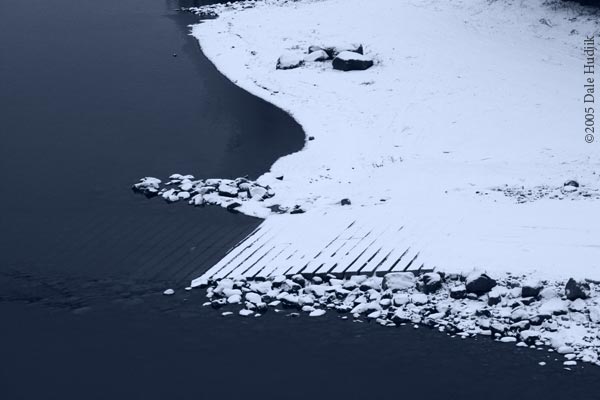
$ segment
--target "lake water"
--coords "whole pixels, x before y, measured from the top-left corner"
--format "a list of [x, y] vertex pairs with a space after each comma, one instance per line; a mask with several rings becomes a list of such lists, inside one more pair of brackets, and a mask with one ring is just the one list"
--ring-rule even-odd
[[459, 340], [425, 328], [383, 328], [373, 324], [342, 321], [332, 312], [319, 319], [293, 318], [271, 312], [260, 318], [221, 317], [220, 312], [203, 306], [203, 292], [178, 290], [173, 297], [160, 295], [166, 287], [180, 288], [220, 258], [226, 250], [257, 226], [258, 220], [213, 207], [195, 208], [180, 204], [170, 205], [133, 194], [129, 187], [143, 175], [165, 177], [174, 172], [194, 174], [199, 177], [258, 177], [280, 156], [301, 149], [304, 139], [302, 129], [286, 114], [236, 87], [218, 73], [186, 31], [196, 17], [175, 11], [179, 6], [203, 3], [151, 0], [30, 0], [3, 0], [0, 4], [0, 177], [0, 399], [120, 399], [287, 398], [479, 398], [593, 398], [600, 374], [596, 367], [582, 366], [566, 372], [551, 353], [525, 350], [485, 339]]

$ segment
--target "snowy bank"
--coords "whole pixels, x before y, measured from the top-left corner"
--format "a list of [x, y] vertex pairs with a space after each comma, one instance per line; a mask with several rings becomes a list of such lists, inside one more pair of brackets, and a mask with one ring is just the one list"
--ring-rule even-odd
[[[237, 85], [288, 111], [314, 140], [307, 141], [304, 151], [281, 158], [257, 181], [275, 192], [262, 206], [302, 207], [310, 216], [314, 209], [334, 213], [346, 197], [356, 218], [369, 219], [374, 211], [401, 224], [407, 217], [428, 247], [420, 256], [443, 271], [459, 272], [478, 267], [494, 272], [537, 272], [540, 276], [559, 279], [575, 276], [600, 279], [600, 219], [598, 146], [584, 141], [584, 55], [582, 51], [584, 37], [596, 33], [598, 18], [578, 8], [547, 5], [542, 1], [455, 1], [337, 0], [292, 2], [267, 0], [212, 7], [220, 16], [192, 27], [205, 54]], [[276, 70], [276, 63], [282, 53], [305, 57], [309, 46], [359, 42], [375, 65], [364, 71], [341, 72], [333, 69], [330, 62], [304, 62], [298, 69]], [[573, 180], [580, 185], [573, 190], [564, 183]]]

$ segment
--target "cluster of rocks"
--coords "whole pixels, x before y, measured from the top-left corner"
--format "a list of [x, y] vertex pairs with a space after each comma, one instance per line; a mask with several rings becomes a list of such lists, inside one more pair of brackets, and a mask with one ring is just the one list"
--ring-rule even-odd
[[343, 71], [364, 70], [373, 66], [373, 60], [364, 55], [363, 45], [359, 45], [339, 46], [319, 46], [313, 45], [309, 47], [306, 55], [299, 55], [291, 53], [280, 56], [276, 65], [276, 69], [284, 70], [297, 68], [307, 63], [331, 61], [334, 69]]
[[274, 196], [273, 190], [268, 186], [264, 186], [243, 177], [235, 179], [215, 179], [197, 180], [191, 175], [172, 174], [164, 185], [160, 179], [149, 177], [142, 178], [139, 182], [133, 185], [132, 189], [136, 192], [141, 193], [148, 197], [160, 196], [168, 202], [176, 202], [182, 200], [188, 201], [192, 205], [198, 206], [208, 204], [220, 205], [232, 211], [239, 207], [246, 201], [256, 201], [261, 202]]
[[[538, 186], [531, 188], [527, 188], [523, 186], [519, 187], [498, 187], [491, 189], [491, 191], [501, 193], [507, 197], [514, 198], [517, 203], [525, 203], [534, 201], [545, 198], [557, 200], [580, 200], [591, 199], [600, 200], [600, 191], [593, 189], [584, 187], [574, 180], [569, 180], [559, 187], [543, 186]], [[488, 191], [477, 191], [476, 194], [481, 195], [489, 195]]]
[[[169, 203], [181, 201], [186, 201], [192, 206], [218, 205], [232, 212], [238, 212], [241, 206], [255, 204], [271, 213], [282, 214], [300, 214], [306, 211], [301, 205], [285, 206], [278, 204], [271, 204], [265, 201], [271, 198], [276, 194], [270, 186], [265, 186], [243, 177], [232, 179], [223, 179], [217, 178], [201, 180], [191, 175], [172, 174], [166, 184], [156, 177], [145, 177], [131, 187], [133, 191], [144, 195], [149, 198], [159, 196]], [[283, 179], [282, 176], [275, 179]], [[244, 213], [248, 209], [242, 209]]]
[[[291, 277], [279, 276], [261, 280], [232, 279], [228, 278], [213, 282], [205, 281], [199, 285], [207, 288], [208, 305], [217, 308], [236, 306], [240, 315], [258, 317], [272, 308], [276, 312], [286, 312], [291, 316], [297, 316], [303, 312], [314, 318], [333, 310], [345, 319], [373, 321], [383, 326], [391, 327], [408, 324], [426, 325], [451, 335], [464, 337], [484, 335], [502, 342], [513, 342], [520, 346], [558, 352], [565, 357], [564, 366], [575, 365], [579, 360], [600, 365], [600, 304], [599, 289], [592, 284], [571, 279], [567, 282], [541, 282], [522, 276], [507, 275], [497, 280], [483, 273], [475, 272], [467, 276], [430, 272], [418, 275], [406, 271], [379, 276], [354, 275], [342, 280], [334, 275], [312, 276], [295, 275]], [[233, 311], [227, 310], [222, 315], [230, 315]]]

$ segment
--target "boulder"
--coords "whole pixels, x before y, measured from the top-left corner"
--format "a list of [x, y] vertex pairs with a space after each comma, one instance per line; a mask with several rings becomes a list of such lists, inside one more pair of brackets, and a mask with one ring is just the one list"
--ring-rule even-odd
[[589, 293], [590, 287], [588, 283], [584, 282], [579, 282], [571, 278], [567, 283], [565, 287], [565, 295], [568, 300], [585, 299], [589, 297]]
[[415, 287], [415, 278], [413, 273], [407, 272], [394, 272], [384, 275], [383, 280], [382, 286], [384, 290], [406, 290]]
[[303, 58], [300, 57], [294, 54], [285, 54], [280, 56], [278, 60], [277, 59], [276, 69], [283, 70], [293, 69], [301, 66], [304, 62]]
[[426, 294], [433, 293], [440, 289], [442, 285], [442, 279], [439, 273], [432, 272], [423, 274], [417, 284], [417, 288], [422, 292]]
[[370, 58], [358, 53], [349, 51], [343, 51], [336, 56], [333, 60], [332, 64], [334, 69], [344, 71], [365, 70], [373, 66], [373, 62]]
[[492, 288], [496, 286], [496, 281], [484, 273], [473, 273], [467, 277], [466, 282], [466, 289], [468, 293], [472, 293], [478, 296], [482, 295], [489, 292]]

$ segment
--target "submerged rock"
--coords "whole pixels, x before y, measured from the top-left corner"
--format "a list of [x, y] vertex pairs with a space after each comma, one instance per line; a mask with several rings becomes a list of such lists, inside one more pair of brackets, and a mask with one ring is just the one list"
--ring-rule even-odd
[[343, 51], [336, 56], [333, 60], [332, 64], [334, 69], [344, 71], [365, 70], [373, 66], [373, 61], [369, 58], [361, 54], [349, 51]]

